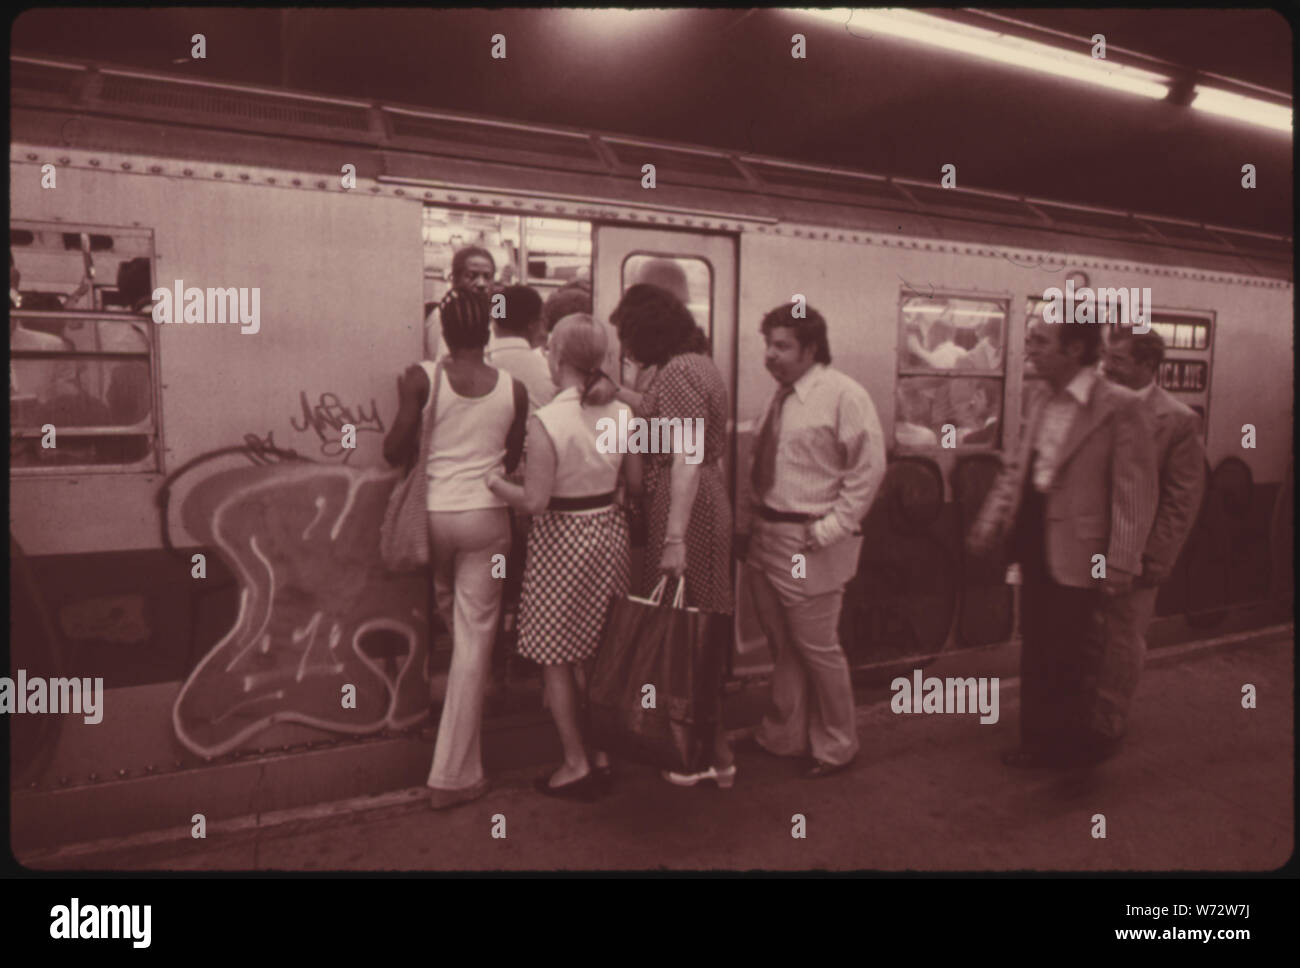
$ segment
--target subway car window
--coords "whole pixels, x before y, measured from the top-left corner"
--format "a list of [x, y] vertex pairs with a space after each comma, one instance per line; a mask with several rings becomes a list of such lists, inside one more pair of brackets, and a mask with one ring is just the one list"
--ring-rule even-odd
[[670, 291], [685, 303], [697, 323], [708, 337], [712, 338], [712, 268], [706, 260], [696, 257], [684, 257], [647, 253], [635, 253], [627, 256], [622, 267], [621, 285], [624, 291], [634, 284], [643, 283], [657, 285]]
[[11, 468], [20, 472], [73, 468], [154, 472], [159, 466], [154, 327], [151, 320], [153, 238], [150, 230], [15, 221], [11, 226], [10, 309], [10, 388]]
[[1200, 425], [1203, 437], [1207, 431], [1208, 425], [1206, 421], [1210, 399], [1214, 318], [1212, 312], [1184, 311], [1152, 309], [1151, 330], [1160, 334], [1165, 343], [1165, 355], [1156, 379], [1159, 385], [1177, 400], [1193, 409], [1202, 418]]
[[901, 449], [943, 446], [998, 448], [1001, 444], [1005, 365], [1005, 339], [1008, 308], [1004, 302], [946, 295], [917, 296], [904, 292], [900, 299], [899, 375], [896, 390], [894, 444]]
[[1164, 339], [1167, 349], [1183, 349], [1208, 350], [1210, 341], [1210, 325], [1207, 319], [1179, 316], [1153, 311], [1152, 328]]

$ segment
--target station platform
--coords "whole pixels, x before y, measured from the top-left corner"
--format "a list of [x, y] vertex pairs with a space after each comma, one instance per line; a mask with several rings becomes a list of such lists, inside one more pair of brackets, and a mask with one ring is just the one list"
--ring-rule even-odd
[[[211, 821], [201, 841], [181, 827], [19, 853], [19, 861], [33, 870], [356, 871], [569, 870], [1269, 871], [1286, 863], [1294, 848], [1293, 624], [1152, 648], [1136, 701], [1128, 741], [1115, 758], [1091, 769], [1013, 771], [998, 756], [1018, 740], [1019, 693], [1014, 642], [986, 650], [941, 655], [924, 666], [924, 676], [1000, 676], [999, 721], [982, 726], [977, 715], [895, 714], [886, 681], [858, 685], [861, 753], [852, 769], [821, 780], [804, 780], [800, 762], [742, 750], [734, 789], [670, 787], [650, 766], [616, 762], [614, 792], [591, 804], [551, 800], [532, 790], [532, 779], [559, 758], [550, 720], [534, 717], [530, 724], [485, 736], [485, 759], [493, 786], [486, 797], [446, 811], [432, 812], [423, 786]], [[731, 696], [727, 716], [751, 720], [761, 687]], [[1245, 684], [1255, 686], [1256, 708], [1242, 708]], [[804, 838], [792, 837], [797, 814], [803, 817]], [[1098, 837], [1097, 814], [1105, 817], [1105, 837]]]

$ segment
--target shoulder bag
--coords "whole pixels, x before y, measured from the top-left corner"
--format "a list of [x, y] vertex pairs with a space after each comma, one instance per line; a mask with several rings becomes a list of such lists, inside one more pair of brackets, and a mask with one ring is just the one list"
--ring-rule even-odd
[[393, 573], [416, 570], [428, 564], [430, 553], [427, 505], [428, 489], [428, 462], [443, 363], [433, 364], [427, 361], [421, 361], [430, 381], [430, 398], [417, 428], [417, 455], [414, 463], [397, 483], [389, 498], [380, 528], [380, 555], [385, 568]]

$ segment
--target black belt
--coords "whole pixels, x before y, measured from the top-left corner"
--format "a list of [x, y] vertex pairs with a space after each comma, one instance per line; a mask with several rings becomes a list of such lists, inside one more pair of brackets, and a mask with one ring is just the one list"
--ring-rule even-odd
[[603, 494], [579, 497], [551, 497], [548, 506], [548, 510], [557, 511], [578, 511], [595, 509], [612, 505], [615, 497], [615, 491]]
[[764, 505], [757, 505], [755, 509], [758, 516], [768, 521], [783, 523], [807, 523], [816, 519], [814, 515], [790, 512], [777, 511]]

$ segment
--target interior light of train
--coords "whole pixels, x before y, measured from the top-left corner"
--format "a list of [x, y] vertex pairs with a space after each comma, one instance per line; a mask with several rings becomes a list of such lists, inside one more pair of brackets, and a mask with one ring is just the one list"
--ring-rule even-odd
[[1198, 85], [1195, 89], [1196, 96], [1191, 103], [1192, 108], [1221, 116], [1233, 118], [1290, 134], [1293, 125], [1291, 108], [1228, 92]]
[[1163, 75], [1093, 57], [1088, 53], [1077, 53], [1007, 34], [955, 22], [910, 10], [833, 8], [829, 9], [802, 9], [795, 12], [833, 22], [861, 36], [876, 32], [919, 42], [1013, 66], [1037, 71], [1156, 99], [1167, 97], [1169, 79]]

